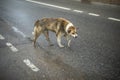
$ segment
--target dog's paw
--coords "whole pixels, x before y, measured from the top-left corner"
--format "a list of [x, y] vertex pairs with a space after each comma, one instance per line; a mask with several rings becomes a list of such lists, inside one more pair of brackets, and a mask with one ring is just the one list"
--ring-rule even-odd
[[49, 44], [49, 46], [54, 46], [54, 44]]
[[34, 45], [34, 48], [36, 48], [36, 45]]
[[63, 45], [59, 45], [60, 48], [63, 48], [65, 46]]
[[67, 46], [70, 47], [70, 45]]

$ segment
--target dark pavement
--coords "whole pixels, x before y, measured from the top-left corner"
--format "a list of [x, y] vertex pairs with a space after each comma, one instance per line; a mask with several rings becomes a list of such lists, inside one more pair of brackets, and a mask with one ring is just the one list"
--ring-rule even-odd
[[[82, 4], [76, 0], [35, 0], [38, 2], [29, 2], [33, 0], [1, 0], [0, 3], [0, 80], [120, 80], [120, 74], [119, 76], [120, 70], [120, 27], [120, 6], [111, 5], [97, 4]], [[28, 39], [32, 37], [33, 26], [34, 22], [38, 19], [42, 18], [45, 17], [62, 17], [70, 20], [73, 24], [79, 28], [78, 31], [79, 38], [72, 40], [71, 46], [69, 49], [66, 45], [66, 41], [63, 37], [62, 42], [66, 47], [64, 48], [59, 48], [57, 44], [55, 34], [50, 31], [50, 38], [54, 46], [48, 46], [47, 42], [44, 36], [42, 35], [37, 42], [38, 48], [34, 48], [31, 41]], [[59, 6], [61, 6], [70, 9], [68, 10], [57, 8]], [[77, 12], [76, 10], [81, 11], [83, 12]], [[90, 13], [95, 14], [92, 15]], [[11, 45], [7, 43], [13, 44]], [[55, 5], [53, 6], [50, 5]], [[95, 16], [96, 15], [100, 16]]]

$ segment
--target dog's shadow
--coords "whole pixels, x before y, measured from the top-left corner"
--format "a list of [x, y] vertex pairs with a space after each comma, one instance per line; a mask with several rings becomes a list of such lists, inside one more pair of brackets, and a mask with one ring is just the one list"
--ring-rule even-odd
[[[36, 55], [39, 62], [37, 63], [40, 63], [44, 65], [44, 67], [48, 69], [50, 73], [51, 72], [53, 73], [51, 74], [57, 75], [58, 72], [60, 74], [58, 75], [63, 75], [64, 73], [64, 76], [54, 76], [54, 78], [60, 79], [60, 77], [63, 77], [63, 79], [67, 79], [72, 80], [70, 79], [77, 80], [84, 80], [84, 73], [81, 72], [80, 69], [78, 70], [69, 64], [65, 63], [65, 61], [67, 57], [67, 54], [74, 52], [74, 51], [73, 47], [67, 47], [61, 48], [54, 44], [54, 46], [51, 46], [47, 45], [49, 46], [44, 46], [42, 45], [38, 42], [36, 42], [36, 46], [38, 47], [34, 48], [35, 50], [36, 51], [37, 51]], [[29, 37], [26, 39], [29, 39], [30, 42], [34, 41]], [[64, 53], [66, 56], [65, 58], [64, 54], [63, 56]], [[55, 71], [57, 72], [54, 72]]]
[[[36, 47], [32, 46], [35, 48], [40, 48], [44, 50], [47, 50], [44, 48], [49, 48], [49, 50], [52, 49], [59, 49], [64, 51], [65, 49], [65, 51], [74, 52], [75, 50], [71, 45], [69, 48], [65, 42], [67, 41], [62, 42], [64, 43], [62, 44], [66, 46], [62, 48], [61, 48], [56, 44], [58, 43], [50, 43], [53, 45], [45, 44], [47, 45], [43, 45], [43, 44], [38, 42], [37, 40], [36, 43]], [[33, 46], [33, 39], [30, 37], [25, 37], [29, 40], [27, 41], [31, 41], [29, 42], [32, 43]]]
[[[39, 62], [41, 63], [42, 62], [46, 69], [47, 66], [47, 69], [51, 72], [53, 73], [51, 74], [57, 75], [59, 72], [59, 75], [63, 75], [64, 73], [64, 76], [53, 76], [56, 78], [57, 77], [58, 80], [60, 77], [63, 77], [63, 79], [67, 79], [72, 80], [70, 79], [77, 80], [84, 80], [84, 75], [80, 70], [78, 71], [77, 69], [66, 63], [65, 64], [65, 60], [66, 60], [64, 55], [61, 55], [64, 53], [60, 52], [62, 53], [58, 53], [62, 50], [62, 51], [66, 49], [62, 49], [58, 51], [57, 51], [59, 47], [55, 49], [55, 47], [53, 47], [45, 48], [40, 46], [38, 49], [41, 48], [39, 49], [44, 51], [44, 53], [41, 53], [36, 56], [39, 58]], [[66, 57], [67, 59], [67, 56]]]

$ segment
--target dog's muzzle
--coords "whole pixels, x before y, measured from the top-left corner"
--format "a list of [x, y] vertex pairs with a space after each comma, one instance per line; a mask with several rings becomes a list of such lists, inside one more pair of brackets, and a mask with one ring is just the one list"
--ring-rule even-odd
[[79, 36], [76, 34], [72, 37], [77, 38]]
[[74, 37], [77, 38], [77, 36]]

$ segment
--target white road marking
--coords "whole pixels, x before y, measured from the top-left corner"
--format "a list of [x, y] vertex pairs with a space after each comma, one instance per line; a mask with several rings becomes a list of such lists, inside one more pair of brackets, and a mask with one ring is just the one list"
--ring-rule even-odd
[[101, 16], [98, 14], [92, 13], [88, 13], [89, 15], [94, 16]]
[[120, 19], [115, 18], [111, 17], [108, 17], [109, 20], [118, 21], [120, 21]]
[[59, 6], [46, 3], [36, 1], [32, 0], [26, 0], [26, 1], [35, 3], [47, 6], [57, 8], [67, 10], [72, 10], [70, 8]]
[[0, 33], [0, 39], [3, 40], [5, 39]]
[[24, 59], [23, 61], [30, 69], [31, 67], [31, 70], [35, 71], [33, 72], [37, 72], [41, 69], [37, 68], [32, 62], [31, 63], [29, 59]]
[[16, 32], [20, 34], [24, 37], [26, 37], [26, 35], [15, 27], [12, 27], [12, 29]]
[[72, 10], [75, 12], [79, 13], [83, 13], [83, 11], [79, 10]]
[[14, 47], [11, 43], [7, 42], [6, 44], [13, 52], [17, 52], [18, 50], [18, 49]]
[[[38, 4], [51, 7], [57, 8], [61, 9], [68, 10], [79, 13], [83, 13], [84, 11], [73, 9], [73, 10], [70, 8], [59, 6], [50, 4], [37, 1], [33, 0], [26, 0], [26, 1]], [[111, 17], [108, 17], [107, 19], [116, 21], [120, 21], [120, 19], [115, 18]], [[101, 15], [93, 13], [88, 13], [88, 15], [95, 16], [97, 17]], [[20, 33], [25, 37], [26, 37], [23, 33], [19, 32]], [[78, 1], [82, 1], [80, 0], [75, 0]]]
[[81, 2], [81, 0], [73, 0], [76, 1]]

